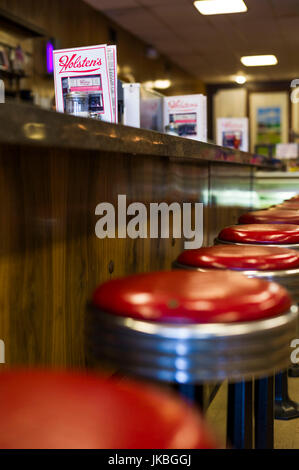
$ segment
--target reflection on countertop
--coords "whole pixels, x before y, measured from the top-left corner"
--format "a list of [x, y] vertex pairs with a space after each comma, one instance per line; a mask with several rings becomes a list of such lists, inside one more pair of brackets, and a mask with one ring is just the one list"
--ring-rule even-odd
[[197, 160], [237, 163], [264, 167], [268, 166], [265, 157], [222, 147], [211, 144], [169, 135], [147, 130], [112, 124], [85, 118], [79, 118], [64, 114], [44, 110], [37, 107], [18, 103], [0, 104], [0, 142], [7, 144], [26, 145], [34, 145], [52, 147], [72, 148], [90, 150], [99, 150], [113, 152], [120, 152], [126, 154], [159, 156], [190, 160], [199, 159]]

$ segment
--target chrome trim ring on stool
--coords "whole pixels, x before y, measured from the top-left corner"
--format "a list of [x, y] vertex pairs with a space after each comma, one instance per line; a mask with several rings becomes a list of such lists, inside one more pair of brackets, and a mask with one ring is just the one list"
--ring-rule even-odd
[[248, 243], [232, 242], [224, 240], [222, 240], [217, 237], [214, 241], [214, 244], [217, 245], [221, 244], [226, 245], [231, 245], [250, 246], [260, 246], [275, 247], [279, 247], [288, 249], [292, 249], [298, 251], [299, 251], [299, 244], [265, 244], [259, 243], [261, 244], [255, 243]]
[[[290, 351], [289, 347], [297, 321], [297, 306], [292, 305], [289, 311], [281, 315], [258, 321], [235, 323], [181, 324], [168, 324], [137, 320], [132, 318], [113, 315], [99, 311], [97, 307], [90, 307], [90, 325], [93, 325], [88, 332], [88, 336], [91, 340], [91, 353], [96, 357], [103, 357], [118, 367], [120, 371], [150, 379], [167, 382], [188, 383], [196, 383], [222, 381], [226, 379], [233, 381], [270, 374], [285, 367], [289, 364]], [[99, 330], [94, 326], [99, 324]]]

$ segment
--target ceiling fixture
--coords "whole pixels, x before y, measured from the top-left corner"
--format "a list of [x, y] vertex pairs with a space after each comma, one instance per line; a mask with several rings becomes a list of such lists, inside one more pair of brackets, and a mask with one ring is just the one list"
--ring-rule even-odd
[[242, 85], [240, 84], [244, 84], [247, 80], [245, 76], [243, 75], [239, 75], [235, 76], [235, 81], [236, 83]]
[[241, 57], [241, 61], [243, 65], [248, 66], [266, 66], [275, 65], [279, 62], [278, 61], [275, 55], [258, 55], [254, 56], [245, 56]]
[[171, 82], [170, 80], [166, 79], [157, 79], [159, 80], [151, 81], [147, 81], [143, 83], [144, 87], [147, 89], [166, 89], [170, 87], [172, 83]]
[[150, 90], [154, 88], [154, 81], [147, 81], [143, 83], [143, 85], [145, 88]]
[[154, 81], [154, 88], [159, 89], [166, 89], [170, 87], [171, 85], [171, 81], [167, 79], [159, 79]]
[[201, 14], [206, 15], [224, 14], [245, 12], [247, 11], [247, 7], [243, 0], [198, 0], [194, 2], [194, 6]]

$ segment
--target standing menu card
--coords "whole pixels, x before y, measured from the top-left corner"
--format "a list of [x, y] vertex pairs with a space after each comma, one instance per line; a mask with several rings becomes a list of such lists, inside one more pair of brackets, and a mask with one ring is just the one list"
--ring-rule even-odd
[[89, 102], [89, 111], [98, 113], [102, 120], [109, 122], [117, 122], [117, 67], [116, 46], [109, 46], [103, 45], [57, 50], [53, 51], [54, 75], [56, 106], [56, 110], [60, 112], [65, 112], [66, 106], [66, 96], [69, 92], [78, 91], [88, 94]]
[[248, 151], [249, 146], [248, 139], [248, 118], [217, 118], [217, 145], [228, 147], [244, 151]]
[[171, 120], [178, 125], [178, 132], [181, 137], [189, 138], [206, 142], [207, 140], [207, 97], [201, 94], [196, 94], [192, 95], [188, 95], [164, 97], [164, 127], [168, 125]]

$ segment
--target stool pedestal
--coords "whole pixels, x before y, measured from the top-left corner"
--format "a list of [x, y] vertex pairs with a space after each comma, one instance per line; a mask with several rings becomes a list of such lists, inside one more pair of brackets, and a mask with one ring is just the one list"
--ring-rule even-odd
[[274, 448], [274, 409], [273, 405], [274, 401], [274, 380], [273, 376], [269, 376], [255, 381], [254, 386], [254, 393], [255, 431], [255, 449], [270, 449]]
[[228, 385], [228, 395], [227, 418], [227, 446], [233, 445], [236, 449], [252, 449], [253, 443], [253, 434], [252, 413], [253, 399], [252, 390], [253, 386], [252, 381], [242, 381], [237, 383], [232, 383]]
[[[289, 366], [288, 373], [281, 373], [276, 375], [275, 380], [275, 419], [279, 419], [284, 420], [299, 418], [299, 403], [295, 402], [289, 398], [288, 389], [288, 374], [291, 377], [299, 377], [299, 368], [297, 364]], [[260, 271], [252, 271], [251, 273], [244, 271], [242, 272], [253, 277], [257, 277], [274, 281], [284, 286], [290, 293], [294, 301], [298, 304], [299, 302], [299, 270], [297, 269], [286, 271], [273, 271], [268, 273]], [[226, 241], [216, 238], [215, 245], [227, 245], [243, 247], [248, 247], [249, 245], [245, 243], [238, 243]], [[299, 251], [299, 244], [295, 244], [281, 245], [267, 244], [267, 247], [274, 248], [280, 247]], [[260, 247], [262, 244], [255, 244], [251, 243], [250, 246]]]
[[297, 364], [292, 364], [288, 370], [288, 376], [292, 378], [299, 378], [299, 365]]
[[289, 398], [288, 389], [288, 376], [287, 371], [283, 371], [276, 375], [275, 380], [275, 418], [279, 420], [287, 420], [294, 419], [299, 417], [299, 404], [295, 402]]

